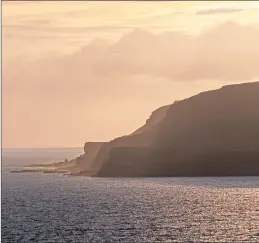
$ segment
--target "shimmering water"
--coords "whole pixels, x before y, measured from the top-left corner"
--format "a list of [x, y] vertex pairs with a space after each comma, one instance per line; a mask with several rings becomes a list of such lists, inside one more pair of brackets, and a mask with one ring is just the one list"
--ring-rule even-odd
[[259, 242], [259, 177], [235, 178], [143, 178], [125, 179], [121, 178], [113, 179], [109, 178], [105, 179], [61, 176], [50, 174], [9, 174], [5, 168], [2, 177], [2, 243], [21, 242], [74, 242], [78, 243], [83, 242]]

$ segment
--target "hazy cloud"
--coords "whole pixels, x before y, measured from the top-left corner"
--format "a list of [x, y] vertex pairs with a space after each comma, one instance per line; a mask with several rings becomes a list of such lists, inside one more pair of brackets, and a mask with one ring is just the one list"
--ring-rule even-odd
[[12, 76], [17, 75], [22, 83], [32, 82], [42, 85], [48, 85], [57, 83], [57, 86], [71, 82], [78, 83], [95, 82], [104, 78], [111, 82], [116, 79], [123, 81], [126, 77], [137, 75], [147, 75], [180, 81], [192, 81], [202, 79], [216, 79], [234, 81], [247, 80], [254, 79], [259, 77], [259, 30], [248, 26], [241, 26], [232, 22], [228, 22], [203, 32], [197, 37], [192, 37], [179, 32], [165, 32], [159, 35], [155, 35], [145, 30], [137, 29], [123, 36], [117, 43], [110, 45], [103, 41], [93, 41], [77, 52], [71, 55], [62, 56], [56, 59], [52, 58], [32, 63], [28, 67], [20, 66], [16, 66], [16, 69], [22, 69], [15, 73], [11, 71], [13, 67], [9, 66], [4, 70], [5, 78], [4, 82], [12, 83], [16, 79]]
[[223, 7], [225, 8], [220, 7], [222, 8], [212, 8], [199, 10], [195, 13], [198, 15], [205, 15], [222, 14], [226, 14], [240, 12], [245, 10], [243, 9], [235, 8]]

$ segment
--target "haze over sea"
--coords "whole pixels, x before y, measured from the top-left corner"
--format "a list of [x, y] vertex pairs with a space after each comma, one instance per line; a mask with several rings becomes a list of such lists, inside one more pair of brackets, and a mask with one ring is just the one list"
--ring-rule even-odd
[[103, 178], [71, 177], [60, 175], [36, 173], [8, 173], [14, 169], [24, 165], [62, 160], [82, 154], [82, 149], [78, 148], [68, 149], [16, 149], [3, 150], [2, 175], [2, 243], [23, 242], [39, 242], [43, 243], [52, 242], [130, 242], [259, 242], [259, 177], [183, 178]]

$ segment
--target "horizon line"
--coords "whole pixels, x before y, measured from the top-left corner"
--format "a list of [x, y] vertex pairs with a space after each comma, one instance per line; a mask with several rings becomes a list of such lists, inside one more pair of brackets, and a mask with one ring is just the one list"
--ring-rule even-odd
[[1, 147], [2, 150], [7, 149], [63, 149], [78, 148], [83, 148], [83, 146], [66, 146], [62, 147], [59, 146], [55, 147]]

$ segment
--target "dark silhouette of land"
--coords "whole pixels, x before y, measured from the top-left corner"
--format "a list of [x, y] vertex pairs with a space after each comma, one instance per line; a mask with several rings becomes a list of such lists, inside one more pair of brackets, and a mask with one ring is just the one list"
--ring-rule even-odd
[[[156, 126], [155, 133], [149, 142], [150, 146], [144, 148], [137, 145], [128, 147], [118, 146], [110, 151], [109, 158], [103, 162], [103, 166], [96, 174], [96, 176], [232, 176], [259, 175], [259, 82], [250, 83], [226, 86], [214, 91], [204, 92], [187, 99], [174, 103], [169, 107], [165, 116]], [[130, 141], [133, 138], [127, 137]]]
[[54, 163], [46, 165], [30, 166], [23, 171], [42, 171], [52, 173], [61, 173], [66, 172], [72, 175], [80, 175], [104, 177], [126, 177], [157, 176], [259, 176], [259, 82], [224, 86], [220, 89], [201, 93], [190, 98], [175, 102], [171, 105], [162, 107], [154, 111], [146, 122], [146, 124], [129, 135], [117, 138], [109, 142], [103, 143], [85, 143], [85, 154], [73, 160], [59, 163]]

